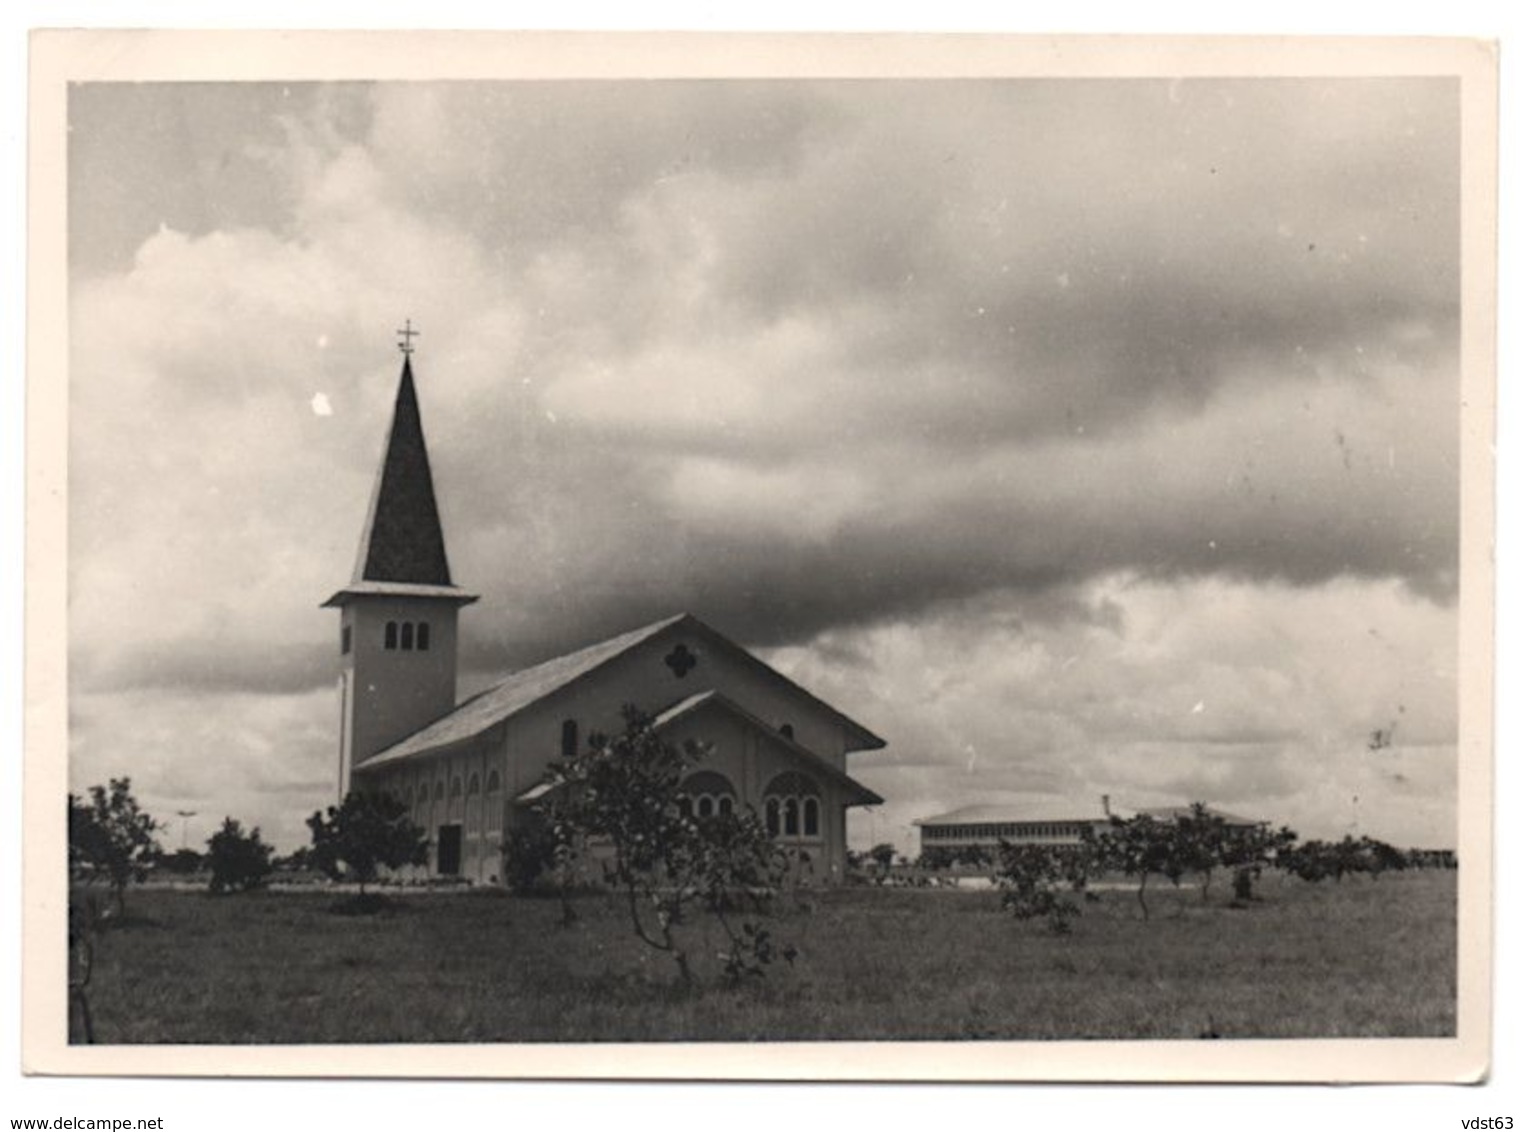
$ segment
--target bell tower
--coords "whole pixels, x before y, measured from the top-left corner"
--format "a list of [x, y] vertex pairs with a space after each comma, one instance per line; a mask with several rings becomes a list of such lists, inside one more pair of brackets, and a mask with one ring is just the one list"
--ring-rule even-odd
[[340, 611], [341, 707], [339, 786], [341, 798], [350, 791], [354, 771], [373, 756], [456, 707], [457, 623], [460, 608], [478, 600], [451, 581], [411, 364], [413, 330], [409, 321], [399, 344], [404, 358], [387, 445], [373, 491], [351, 582], [323, 604]]

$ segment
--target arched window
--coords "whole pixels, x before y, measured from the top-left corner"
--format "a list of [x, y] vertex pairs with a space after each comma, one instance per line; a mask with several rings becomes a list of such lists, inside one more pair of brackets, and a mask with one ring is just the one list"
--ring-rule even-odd
[[561, 733], [561, 754], [563, 758], [575, 758], [578, 752], [578, 725], [576, 719], [568, 719], [562, 722]]
[[680, 811], [686, 816], [695, 816], [699, 818], [710, 818], [720, 815], [731, 815], [734, 811], [734, 787], [724, 775], [710, 770], [700, 770], [683, 781], [679, 802]]
[[401, 646], [402, 650], [409, 651], [413, 650], [414, 638], [414, 626], [412, 622], [403, 622], [401, 628]]
[[394, 621], [388, 621], [385, 626], [384, 647], [387, 650], [393, 650], [397, 648], [398, 629], [398, 623]]
[[818, 839], [822, 836], [820, 818], [820, 792], [816, 782], [800, 772], [791, 771], [774, 777], [764, 792], [764, 809], [769, 835], [790, 838]]
[[466, 826], [469, 832], [480, 832], [481, 826], [480, 781], [478, 775], [473, 773], [468, 781], [466, 791]]
[[501, 788], [500, 781], [500, 777], [496, 769], [489, 772], [486, 783], [486, 793], [490, 795], [498, 792]]
[[430, 640], [430, 630], [429, 623], [425, 622], [418, 622], [416, 629], [416, 648], [420, 651], [428, 651]]

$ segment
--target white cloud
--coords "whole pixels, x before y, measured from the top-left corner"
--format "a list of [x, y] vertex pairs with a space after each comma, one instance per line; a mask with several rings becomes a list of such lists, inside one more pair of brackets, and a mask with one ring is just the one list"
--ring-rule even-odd
[[[301, 777], [335, 716], [315, 713], [333, 669], [333, 621], [315, 605], [347, 578], [395, 387], [392, 330], [408, 317], [424, 331], [414, 360], [455, 576], [484, 595], [465, 620], [468, 681], [684, 607], [761, 646], [892, 741], [861, 765], [899, 822], [978, 792], [1213, 792], [1226, 805], [1264, 799], [1332, 827], [1346, 787], [1423, 841], [1453, 804], [1455, 547], [1457, 532], [1454, 90], [1433, 82], [1431, 83], [538, 84], [252, 89], [205, 112], [235, 160], [186, 168], [169, 143], [140, 163], [120, 140], [153, 133], [143, 114], [185, 101], [171, 88], [81, 103], [72, 217], [112, 252], [74, 275], [71, 297], [71, 658], [77, 782], [149, 749], [154, 798], [194, 764], [215, 720], [244, 728], [232, 754]], [[1379, 761], [1345, 747], [1397, 718], [1399, 743]], [[251, 778], [249, 820], [288, 829]], [[191, 176], [226, 207], [208, 210], [167, 185]], [[161, 200], [153, 225], [118, 202]]]

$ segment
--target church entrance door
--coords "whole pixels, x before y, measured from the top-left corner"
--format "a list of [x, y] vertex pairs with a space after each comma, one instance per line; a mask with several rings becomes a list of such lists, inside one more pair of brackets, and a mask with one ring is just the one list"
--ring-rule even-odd
[[454, 876], [460, 874], [462, 826], [458, 824], [440, 825], [438, 833], [437, 873], [442, 876]]

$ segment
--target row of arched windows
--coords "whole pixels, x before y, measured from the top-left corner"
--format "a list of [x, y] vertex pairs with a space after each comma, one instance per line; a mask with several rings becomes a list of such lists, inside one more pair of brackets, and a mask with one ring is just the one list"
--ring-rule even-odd
[[766, 827], [770, 836], [817, 838], [821, 836], [821, 825], [819, 791], [814, 781], [804, 774], [790, 771], [774, 778], [764, 793], [764, 814]]
[[[466, 777], [437, 778], [434, 782], [405, 787], [399, 795], [421, 824], [426, 824], [428, 804], [450, 801], [453, 810], [455, 799], [465, 798], [464, 820], [468, 831], [480, 831], [483, 815], [482, 798], [485, 794], [485, 815], [488, 831], [501, 830], [501, 806], [495, 802], [502, 788], [499, 772], [493, 768], [484, 780], [475, 772]], [[815, 839], [823, 836], [819, 787], [809, 776], [791, 771], [772, 778], [763, 794], [764, 825], [771, 837]], [[736, 792], [728, 779], [716, 771], [702, 770], [686, 778], [678, 803], [685, 814], [701, 818], [732, 815], [737, 808]], [[562, 739], [575, 743], [575, 721], [567, 720]]]
[[[822, 836], [820, 792], [815, 782], [807, 776], [797, 772], [788, 772], [774, 778], [764, 791], [763, 810], [766, 829], [771, 837], [816, 839]], [[685, 780], [679, 804], [685, 814], [702, 818], [733, 813], [736, 805], [735, 792], [729, 781], [721, 774], [708, 770], [695, 773]]]
[[[410, 804], [429, 801], [429, 786], [425, 784], [420, 787], [415, 795], [413, 788], [409, 786], [404, 795], [405, 800]], [[465, 783], [463, 792], [468, 796], [474, 796], [482, 792], [482, 784], [480, 775], [473, 773]], [[487, 794], [495, 793], [501, 789], [501, 780], [497, 770], [492, 770], [487, 774], [485, 790]], [[461, 797], [463, 790], [462, 778], [457, 775], [450, 780], [449, 793], [450, 798]], [[433, 799], [438, 802], [446, 797], [446, 781], [442, 778], [436, 780], [433, 786]]]
[[[485, 828], [491, 833], [501, 830], [503, 817], [499, 797], [502, 787], [502, 778], [496, 769], [487, 772], [484, 787], [481, 775], [473, 773], [463, 780], [459, 774], [450, 778], [447, 785], [445, 778], [437, 778], [431, 786], [426, 782], [415, 788], [411, 786], [404, 789], [401, 796], [413, 813], [413, 820], [421, 825], [430, 825], [428, 809], [430, 802], [444, 803], [448, 797], [453, 821], [463, 817], [467, 831], [480, 832], [485, 818]], [[454, 809], [464, 797], [464, 814]]]
[[430, 627], [428, 622], [387, 621], [384, 631], [384, 646], [385, 650], [420, 651], [428, 651], [430, 644]]

